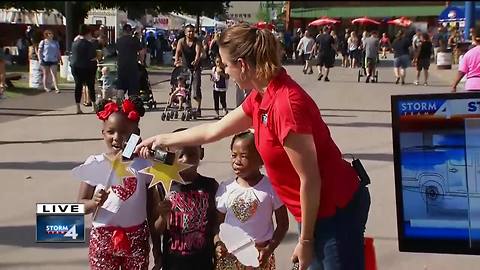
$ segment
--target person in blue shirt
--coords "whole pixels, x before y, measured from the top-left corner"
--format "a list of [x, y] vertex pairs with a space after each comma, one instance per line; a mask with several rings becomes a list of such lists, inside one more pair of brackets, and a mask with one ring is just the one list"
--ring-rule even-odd
[[42, 68], [43, 74], [43, 87], [46, 92], [50, 92], [52, 90], [47, 87], [48, 76], [49, 78], [51, 76], [52, 83], [56, 93], [60, 93], [57, 83], [56, 75], [59, 61], [62, 64], [60, 49], [59, 43], [53, 39], [54, 35], [51, 30], [44, 30], [44, 38], [39, 44], [38, 59]]

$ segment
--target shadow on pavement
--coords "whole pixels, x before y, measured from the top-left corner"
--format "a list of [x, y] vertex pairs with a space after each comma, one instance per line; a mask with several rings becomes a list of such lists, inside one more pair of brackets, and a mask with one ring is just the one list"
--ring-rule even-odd
[[[7, 116], [14, 116], [33, 117], [43, 117], [62, 116], [68, 116], [79, 115], [75, 113], [68, 113], [50, 114], [37, 114], [19, 113], [1, 113], [0, 111], [0, 115]], [[83, 114], [79, 114], [82, 115], [84, 115], [95, 114], [92, 112], [88, 112], [84, 111]]]
[[0, 141], [0, 145], [17, 144], [23, 144], [42, 143], [46, 144], [48, 143], [67, 142], [80, 142], [91, 141], [104, 140], [101, 138], [69, 138], [65, 139], [56, 139], [44, 140], [24, 141]]
[[83, 162], [59, 162], [39, 161], [35, 161], [33, 162], [0, 162], [0, 169], [27, 170], [70, 170], [79, 165]]
[[[21, 225], [19, 226], [14, 226], [0, 227], [0, 245], [16, 246], [21, 247], [28, 247], [43, 248], [54, 249], [77, 248], [83, 248], [88, 246], [88, 241], [86, 240], [86, 243], [36, 243], [35, 241], [36, 230], [35, 225]], [[85, 233], [86, 239], [87, 239], [90, 234], [90, 230], [91, 229], [87, 228]], [[3, 264], [0, 263], [0, 269], [1, 267]]]
[[84, 266], [88, 265], [88, 260], [87, 258], [80, 260], [72, 260], [61, 262], [57, 261], [59, 260], [50, 261], [32, 262], [20, 262], [4, 263], [0, 263], [0, 269], [32, 269], [36, 267], [38, 267], [38, 265], [45, 266], [59, 266], [63, 265], [67, 267], [68, 270], [68, 266], [78, 265], [84, 265]]
[[45, 112], [54, 111], [56, 110], [48, 109], [35, 109], [19, 108], [12, 108], [0, 107], [0, 110], [6, 110], [23, 111], [36, 111]]

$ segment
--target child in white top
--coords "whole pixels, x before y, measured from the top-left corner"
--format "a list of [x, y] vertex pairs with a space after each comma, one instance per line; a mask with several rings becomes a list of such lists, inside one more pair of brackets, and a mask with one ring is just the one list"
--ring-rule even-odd
[[[85, 204], [85, 214], [94, 213], [99, 206], [98, 212], [92, 223], [93, 227], [90, 233], [89, 250], [89, 257], [90, 269], [148, 269], [149, 263], [149, 227], [153, 228], [157, 216], [156, 207], [159, 198], [155, 188], [147, 190], [149, 179], [145, 174], [139, 174], [138, 171], [150, 165], [147, 160], [135, 158], [128, 169], [134, 176], [129, 176], [118, 179], [119, 183], [113, 182], [107, 191], [105, 190], [109, 185], [107, 178], [104, 183], [94, 183], [87, 179], [81, 183], [78, 197], [78, 201]], [[142, 101], [137, 97], [131, 99], [126, 99], [120, 107], [113, 101], [99, 101], [97, 116], [103, 123], [102, 133], [108, 149], [107, 153], [89, 157], [85, 163], [89, 163], [95, 159], [102, 162], [106, 157], [113, 158], [124, 149], [124, 144], [133, 132], [139, 135], [138, 121], [145, 112]]]
[[[263, 163], [254, 143], [254, 136], [252, 132], [248, 131], [235, 135], [232, 140], [231, 147], [232, 154], [231, 159], [232, 167], [237, 177], [233, 180], [222, 182], [217, 192], [216, 198], [219, 224], [223, 222], [242, 229], [254, 240], [259, 253], [260, 267], [255, 269], [275, 269], [275, 262], [273, 253], [284, 237], [288, 229], [288, 218], [286, 209], [274, 191], [267, 177], [259, 171]], [[219, 239], [217, 234], [215, 239], [216, 243], [217, 265], [217, 269], [246, 269], [232, 255], [228, 254], [224, 245]], [[272, 217], [275, 213], [277, 227], [274, 229]]]

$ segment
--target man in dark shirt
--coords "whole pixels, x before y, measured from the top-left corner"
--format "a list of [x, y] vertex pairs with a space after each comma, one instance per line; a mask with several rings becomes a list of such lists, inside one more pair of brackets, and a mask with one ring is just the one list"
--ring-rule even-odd
[[128, 93], [128, 96], [139, 95], [139, 80], [140, 76], [138, 66], [138, 58], [139, 52], [142, 48], [140, 41], [136, 38], [132, 36], [132, 28], [129, 24], [125, 24], [123, 28], [124, 35], [117, 40], [116, 48], [118, 53], [117, 67], [118, 79], [118, 89]]
[[323, 76], [323, 67], [325, 66], [326, 71], [325, 73], [325, 77], [324, 81], [326, 82], [330, 81], [328, 77], [330, 69], [334, 66], [335, 56], [335, 43], [334, 39], [330, 34], [331, 31], [329, 27], [324, 27], [322, 34], [318, 35], [315, 41], [315, 45], [314, 50], [317, 54], [317, 66], [319, 74], [318, 75], [319, 82]]
[[184, 66], [189, 68], [193, 73], [192, 91], [192, 95], [193, 99], [197, 102], [197, 106], [196, 115], [201, 117], [201, 103], [202, 99], [201, 86], [201, 67], [200, 63], [202, 51], [202, 44], [199, 39], [195, 37], [194, 29], [194, 25], [187, 25], [185, 29], [185, 37], [179, 39], [176, 49], [175, 60], [175, 66]]
[[412, 43], [410, 36], [403, 33], [404, 32], [399, 32], [395, 40], [392, 45], [394, 56], [394, 70], [396, 78], [396, 83], [397, 85], [401, 79], [402, 86], [405, 82], [406, 70], [409, 65], [410, 61], [410, 53], [409, 48]]

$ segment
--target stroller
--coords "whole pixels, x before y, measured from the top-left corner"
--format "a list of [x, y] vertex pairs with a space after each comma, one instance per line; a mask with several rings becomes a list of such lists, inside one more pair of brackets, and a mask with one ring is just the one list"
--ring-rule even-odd
[[151, 110], [157, 107], [157, 104], [153, 96], [153, 94], [149, 80], [148, 75], [148, 73], [145, 66], [138, 62], [138, 66], [140, 75], [139, 88], [139, 95], [144, 104]]
[[[358, 71], [357, 78], [357, 82], [360, 82], [361, 78], [367, 76], [367, 61], [365, 51], [363, 49], [361, 53], [360, 51], [361, 59], [358, 59], [358, 63], [362, 64]], [[378, 82], [378, 69], [375, 69], [375, 73], [371, 75], [371, 82], [375, 83]], [[379, 60], [378, 55], [374, 63], [373, 63], [376, 67]]]
[[[187, 91], [184, 104], [184, 108], [180, 108], [178, 100], [173, 99], [172, 104], [168, 104], [164, 110], [161, 117], [162, 121], [168, 121], [171, 119], [176, 119], [179, 117], [179, 113], [181, 110], [181, 121], [188, 121], [192, 119], [196, 119], [196, 114], [193, 113], [191, 103], [191, 97], [193, 76], [193, 72], [189, 68], [180, 66], [175, 68], [172, 72], [170, 81], [171, 89], [170, 94], [174, 92], [177, 87], [178, 83], [178, 77], [184, 77]], [[170, 95], [168, 100], [170, 101]]]

